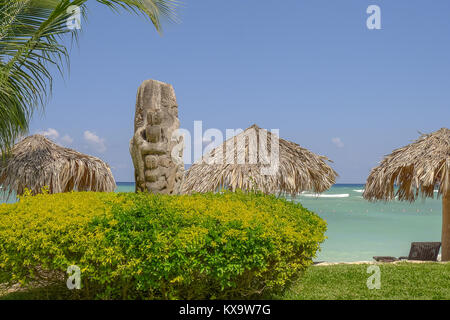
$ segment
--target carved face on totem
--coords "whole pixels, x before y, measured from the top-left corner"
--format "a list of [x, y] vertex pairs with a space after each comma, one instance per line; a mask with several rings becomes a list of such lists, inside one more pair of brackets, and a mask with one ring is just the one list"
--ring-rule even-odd
[[178, 192], [184, 170], [184, 165], [178, 161], [173, 161], [171, 155], [176, 147], [175, 153], [179, 153], [180, 148], [178, 140], [171, 138], [179, 127], [178, 112], [178, 108], [173, 87], [168, 84], [153, 80], [148, 80], [143, 83], [138, 91], [138, 100], [136, 104], [136, 109], [135, 124], [135, 131], [141, 130], [139, 137], [142, 143], [132, 143], [131, 146], [133, 161], [135, 164], [135, 172], [138, 180], [145, 180], [145, 189], [141, 184], [137, 185], [137, 190], [160, 193], [174, 193]]

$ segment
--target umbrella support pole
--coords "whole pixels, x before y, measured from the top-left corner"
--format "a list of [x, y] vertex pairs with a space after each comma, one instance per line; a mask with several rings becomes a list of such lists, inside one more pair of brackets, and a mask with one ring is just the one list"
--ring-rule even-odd
[[447, 192], [447, 194], [443, 195], [442, 202], [442, 236], [441, 261], [450, 261], [450, 192]]

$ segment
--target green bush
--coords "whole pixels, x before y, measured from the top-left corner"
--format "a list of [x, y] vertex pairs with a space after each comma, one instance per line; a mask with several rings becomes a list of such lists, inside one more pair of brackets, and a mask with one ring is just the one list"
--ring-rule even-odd
[[265, 293], [282, 291], [310, 265], [321, 243], [325, 238], [326, 223], [315, 214], [294, 203], [271, 196], [256, 194], [232, 193], [171, 196], [124, 193], [73, 192], [64, 194], [25, 196], [17, 204], [0, 204], [0, 273], [3, 280], [12, 283], [35, 284], [44, 279], [65, 283], [67, 266], [76, 265], [81, 269], [82, 289], [77, 291], [78, 297], [85, 298], [118, 299], [194, 299], [249, 298]]

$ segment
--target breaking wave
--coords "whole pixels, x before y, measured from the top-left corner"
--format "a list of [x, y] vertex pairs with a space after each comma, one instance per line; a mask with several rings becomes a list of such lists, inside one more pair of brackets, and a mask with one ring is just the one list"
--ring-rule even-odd
[[315, 194], [307, 193], [303, 193], [299, 195], [301, 196], [308, 197], [326, 198], [346, 198], [350, 196], [351, 195], [347, 193], [345, 194]]

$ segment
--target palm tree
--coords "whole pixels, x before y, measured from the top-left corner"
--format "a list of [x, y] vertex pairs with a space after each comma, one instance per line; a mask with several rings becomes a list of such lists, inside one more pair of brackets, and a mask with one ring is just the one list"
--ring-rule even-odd
[[[68, 35], [76, 42], [79, 30], [68, 27], [67, 22], [73, 18], [73, 6], [79, 7], [81, 17], [85, 17], [87, 0], [0, 0], [0, 150], [4, 155], [9, 150], [17, 138], [27, 132], [30, 119], [35, 109], [44, 107], [52, 88], [52, 76], [49, 70], [49, 66], [54, 65], [62, 73], [69, 61], [68, 51], [63, 42], [63, 37]], [[176, 21], [175, 10], [178, 4], [178, 0], [96, 0], [114, 10], [124, 9], [130, 12], [146, 16], [159, 33], [161, 30], [161, 17]]]

